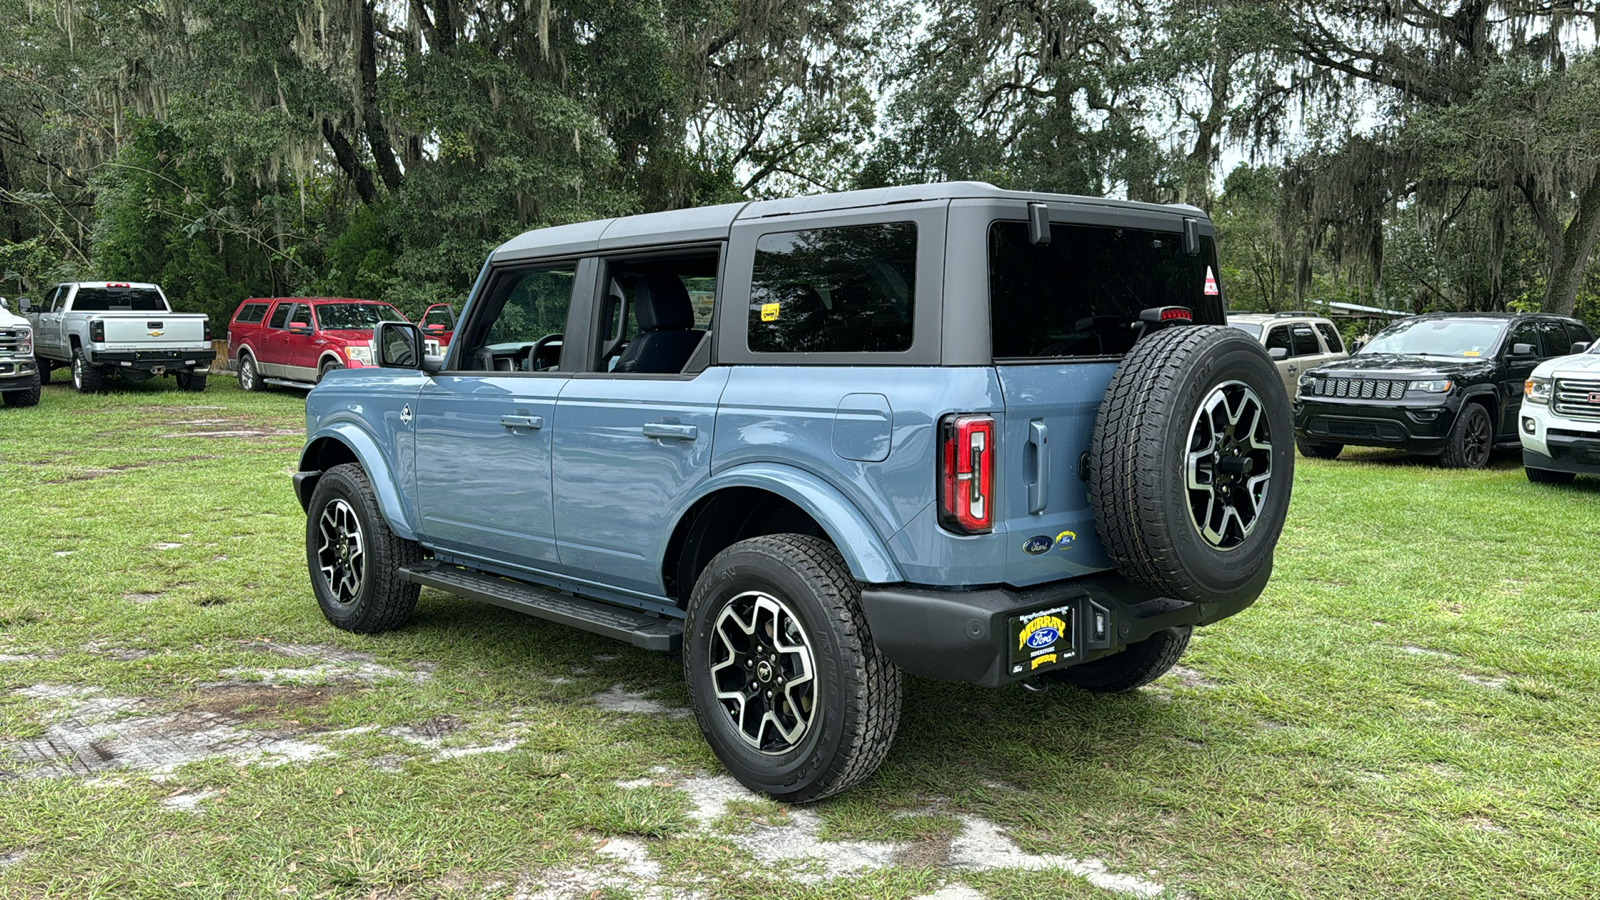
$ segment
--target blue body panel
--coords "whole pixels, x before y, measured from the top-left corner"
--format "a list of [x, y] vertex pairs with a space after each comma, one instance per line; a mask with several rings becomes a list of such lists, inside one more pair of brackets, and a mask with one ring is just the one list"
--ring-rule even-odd
[[[429, 378], [416, 371], [362, 368], [331, 371], [306, 399], [307, 449], [323, 439], [336, 440], [350, 448], [365, 469], [390, 528], [401, 538], [417, 541], [414, 483], [416, 460], [410, 427], [401, 421], [403, 408], [414, 405], [416, 396]], [[302, 453], [301, 469], [313, 468]]]

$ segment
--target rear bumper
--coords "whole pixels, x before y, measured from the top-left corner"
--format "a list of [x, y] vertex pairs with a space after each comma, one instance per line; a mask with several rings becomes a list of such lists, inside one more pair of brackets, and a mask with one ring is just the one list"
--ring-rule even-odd
[[91, 362], [98, 366], [114, 369], [137, 369], [147, 371], [173, 371], [195, 369], [209, 369], [211, 362], [217, 357], [214, 349], [208, 347], [189, 350], [135, 351], [95, 351]]
[[1437, 454], [1443, 452], [1446, 440], [1460, 407], [1460, 398], [1450, 397], [1444, 403], [1425, 405], [1337, 403], [1314, 400], [1301, 400], [1294, 403], [1295, 436], [1318, 442], [1365, 446], [1393, 447], [1419, 454]]
[[967, 682], [994, 687], [1022, 680], [1033, 674], [1027, 660], [1019, 660], [1013, 621], [1037, 613], [1071, 610], [1058, 616], [1070, 622], [1071, 638], [1056, 650], [1054, 667], [1075, 665], [1109, 655], [1167, 628], [1210, 624], [1240, 612], [1254, 601], [1254, 596], [1226, 603], [1196, 604], [1160, 597], [1111, 573], [1021, 590], [1003, 587], [956, 591], [901, 585], [864, 588], [861, 599], [876, 646], [898, 667], [913, 674], [941, 680]]

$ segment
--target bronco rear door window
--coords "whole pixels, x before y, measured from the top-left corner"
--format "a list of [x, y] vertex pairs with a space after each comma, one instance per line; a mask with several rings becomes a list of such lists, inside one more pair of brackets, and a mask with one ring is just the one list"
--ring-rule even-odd
[[748, 347], [753, 352], [900, 352], [910, 349], [913, 338], [917, 227], [912, 221], [815, 229], [763, 235], [757, 242], [750, 299]]
[[1031, 244], [1027, 222], [1000, 221], [991, 225], [989, 235], [992, 344], [996, 360], [1120, 356], [1130, 349], [1136, 334], [1131, 327], [1143, 309], [1177, 305], [1191, 310], [1197, 323], [1226, 323], [1219, 288], [1207, 284], [1208, 270], [1214, 280], [1217, 272], [1214, 240], [1202, 235], [1198, 255], [1186, 252], [1182, 232], [1052, 223], [1049, 244]]

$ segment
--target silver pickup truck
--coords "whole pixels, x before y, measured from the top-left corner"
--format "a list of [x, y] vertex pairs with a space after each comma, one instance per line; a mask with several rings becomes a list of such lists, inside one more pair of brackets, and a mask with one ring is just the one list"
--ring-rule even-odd
[[9, 303], [5, 298], [0, 298], [0, 394], [5, 406], [32, 406], [38, 403], [40, 396], [40, 383], [33, 355], [32, 329], [25, 320], [11, 313]]
[[55, 367], [70, 367], [73, 386], [80, 394], [99, 391], [107, 377], [117, 376], [136, 383], [158, 376], [172, 374], [182, 390], [203, 391], [210, 364], [215, 357], [208, 316], [197, 313], [174, 313], [161, 289], [155, 284], [120, 282], [79, 282], [56, 285], [38, 305], [22, 298], [18, 304], [33, 326], [36, 356], [41, 380], [47, 383]]

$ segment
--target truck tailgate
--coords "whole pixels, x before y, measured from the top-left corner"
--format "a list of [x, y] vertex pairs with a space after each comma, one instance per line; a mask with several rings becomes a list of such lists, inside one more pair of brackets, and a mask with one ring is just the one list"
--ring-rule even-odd
[[210, 346], [205, 338], [206, 315], [193, 313], [153, 313], [99, 313], [90, 315], [89, 321], [102, 320], [105, 326], [105, 350], [156, 350], [204, 348]]

